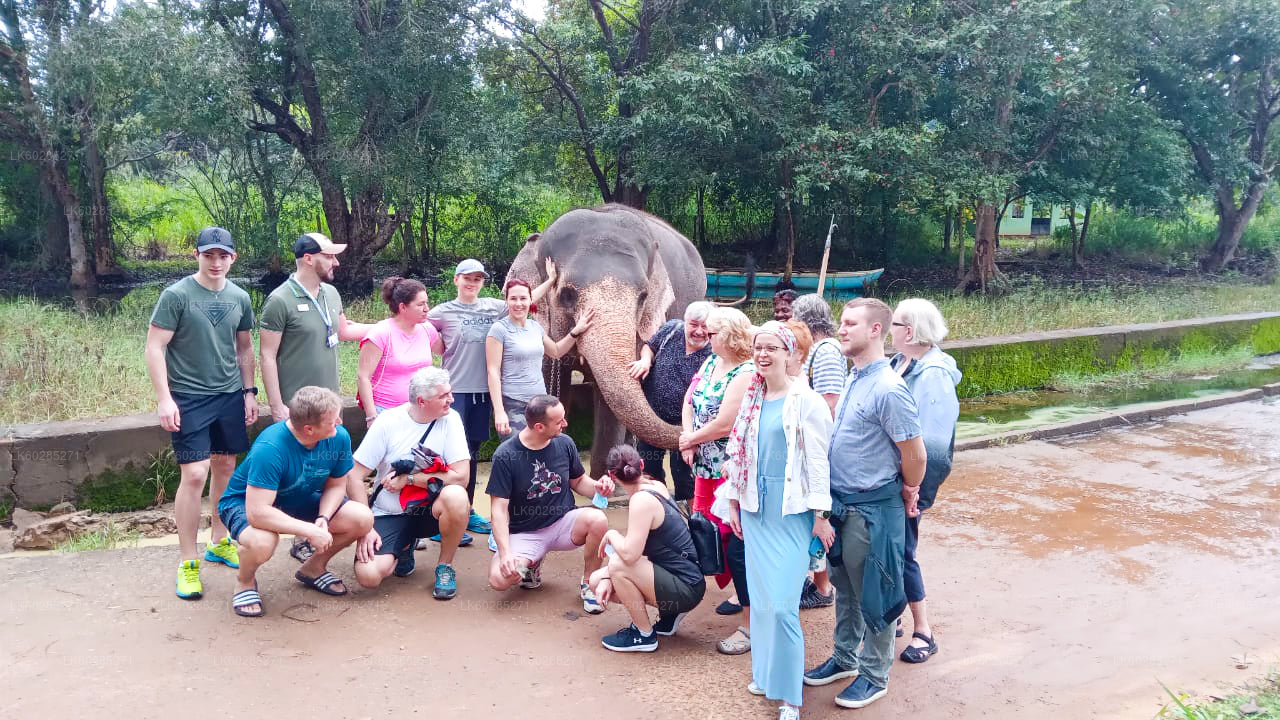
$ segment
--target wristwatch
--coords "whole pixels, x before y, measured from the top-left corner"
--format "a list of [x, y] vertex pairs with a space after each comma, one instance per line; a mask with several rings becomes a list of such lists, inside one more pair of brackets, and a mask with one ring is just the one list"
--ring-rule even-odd
[[822, 519], [830, 519], [832, 515], [831, 511], [827, 510], [821, 510], [817, 512], [818, 517]]
[[256, 397], [259, 393], [259, 389], [255, 386], [251, 386], [243, 389], [243, 394], [251, 394]]

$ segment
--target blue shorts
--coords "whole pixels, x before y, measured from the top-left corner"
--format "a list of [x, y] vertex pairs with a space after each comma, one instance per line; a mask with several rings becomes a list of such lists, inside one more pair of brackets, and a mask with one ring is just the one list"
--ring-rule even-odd
[[[250, 525], [247, 516], [246, 506], [243, 499], [237, 498], [226, 502], [220, 502], [218, 506], [218, 515], [223, 524], [227, 528], [229, 537], [238, 542], [240, 534]], [[306, 522], [312, 522], [320, 516], [318, 498], [315, 504], [290, 507], [277, 507], [291, 517]], [[350, 499], [344, 497], [337, 508], [340, 509]]]
[[490, 439], [493, 420], [492, 405], [488, 393], [454, 393], [454, 402], [451, 408], [458, 412], [463, 422], [468, 446], [478, 446]]
[[239, 454], [247, 451], [250, 445], [245, 423], [244, 396], [242, 391], [238, 391], [209, 395], [203, 395], [175, 392], [170, 393], [179, 410], [180, 430], [170, 434], [177, 464], [190, 464], [208, 459], [211, 453], [228, 454]]

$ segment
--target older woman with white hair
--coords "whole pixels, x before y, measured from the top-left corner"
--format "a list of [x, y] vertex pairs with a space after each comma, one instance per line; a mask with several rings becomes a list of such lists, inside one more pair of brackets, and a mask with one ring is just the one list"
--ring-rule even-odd
[[[640, 349], [639, 358], [628, 366], [630, 377], [641, 380], [645, 398], [661, 420], [674, 425], [682, 425], [684, 400], [693, 379], [711, 353], [708, 317], [715, 306], [705, 300], [688, 304], [682, 320], [669, 320], [660, 327]], [[646, 471], [657, 480], [665, 483], [666, 475], [663, 465], [664, 456], [669, 456], [676, 501], [690, 501], [694, 496], [694, 472], [678, 450], [669, 451], [638, 439], [636, 448], [645, 464]]]
[[899, 658], [906, 662], [923, 663], [939, 650], [927, 617], [923, 579], [916, 555], [920, 517], [933, 503], [939, 488], [951, 471], [955, 431], [959, 410], [956, 388], [962, 376], [953, 358], [941, 350], [937, 344], [947, 336], [948, 328], [940, 312], [932, 302], [919, 298], [902, 300], [894, 312], [891, 324], [892, 346], [898, 352], [891, 359], [891, 365], [903, 378], [916, 401], [928, 461], [917, 505], [919, 511], [915, 517], [907, 517], [904, 574], [905, 591], [914, 623], [913, 636]]

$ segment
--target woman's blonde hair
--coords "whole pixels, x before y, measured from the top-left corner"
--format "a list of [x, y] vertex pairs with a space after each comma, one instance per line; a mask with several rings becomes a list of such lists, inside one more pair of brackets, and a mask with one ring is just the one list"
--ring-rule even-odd
[[709, 315], [707, 319], [707, 326], [709, 331], [719, 335], [722, 343], [732, 355], [729, 359], [739, 363], [746, 361], [752, 356], [752, 324], [748, 317], [743, 313], [735, 308], [725, 307], [716, 307]]

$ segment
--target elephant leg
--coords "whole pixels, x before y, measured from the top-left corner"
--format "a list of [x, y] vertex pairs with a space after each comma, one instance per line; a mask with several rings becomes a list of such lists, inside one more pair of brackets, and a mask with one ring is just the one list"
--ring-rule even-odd
[[590, 473], [592, 477], [597, 478], [607, 473], [606, 461], [608, 452], [616, 445], [622, 443], [626, 435], [626, 429], [618, 420], [601, 395], [598, 390], [593, 390], [593, 442], [591, 452]]

